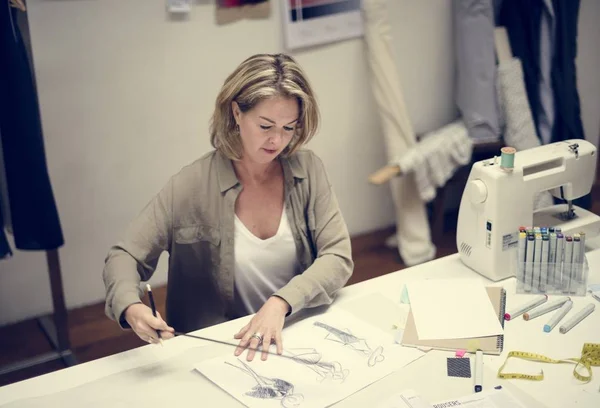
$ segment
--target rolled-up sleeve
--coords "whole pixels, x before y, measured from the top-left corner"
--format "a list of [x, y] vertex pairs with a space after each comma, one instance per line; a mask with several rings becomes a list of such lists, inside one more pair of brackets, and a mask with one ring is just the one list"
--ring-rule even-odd
[[296, 276], [275, 294], [288, 302], [291, 307], [291, 315], [305, 308], [309, 308], [333, 303], [336, 292], [344, 286], [352, 275], [354, 264], [352, 259], [351, 242], [347, 227], [339, 207], [337, 199], [329, 180], [323, 163], [315, 154], [311, 154], [311, 162], [309, 178], [310, 185], [309, 189], [310, 193], [309, 204], [307, 214], [307, 222], [316, 255], [314, 262], [301, 274]]
[[123, 329], [129, 327], [122, 314], [129, 305], [140, 302], [140, 282], [149, 280], [156, 268], [160, 255], [170, 247], [172, 219], [173, 184], [171, 179], [165, 186], [144, 208], [128, 227], [123, 239], [115, 245], [111, 247], [105, 261], [103, 273], [106, 295], [105, 312], [108, 317], [118, 322]]

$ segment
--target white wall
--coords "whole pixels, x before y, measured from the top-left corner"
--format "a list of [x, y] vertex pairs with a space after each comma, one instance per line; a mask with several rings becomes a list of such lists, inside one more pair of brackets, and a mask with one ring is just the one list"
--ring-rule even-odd
[[[176, 170], [210, 149], [207, 126], [217, 91], [228, 73], [244, 58], [256, 52], [282, 52], [279, 1], [272, 0], [272, 14], [268, 20], [244, 21], [224, 26], [214, 25], [214, 5], [198, 0], [187, 21], [169, 21], [164, 11], [165, 0], [28, 0], [29, 18], [49, 169], [67, 243], [61, 250], [65, 294], [68, 308], [102, 301], [104, 292], [101, 276], [105, 254], [134, 216]], [[378, 118], [371, 94], [363, 41], [358, 39], [293, 53], [306, 70], [318, 94], [323, 117], [321, 131], [309, 145], [324, 159], [352, 235], [393, 224], [393, 208], [387, 188], [368, 185], [366, 176], [384, 164], [385, 156]], [[390, 15], [404, 96], [417, 133], [435, 129], [456, 118], [453, 100], [453, 59], [450, 2], [436, 0], [394, 1], [390, 1]], [[16, 251], [13, 259], [0, 262], [0, 325], [49, 312], [51, 303], [44, 254]], [[580, 38], [580, 80], [590, 88], [598, 85], [599, 63], [594, 39]], [[600, 111], [597, 91], [582, 101], [592, 129]], [[154, 284], [166, 282], [164, 263], [153, 279]], [[585, 31], [594, 31], [597, 17], [587, 16]], [[584, 0], [583, 9], [596, 1]]]
[[[69, 308], [103, 300], [104, 290], [101, 278], [104, 256], [127, 224], [173, 172], [210, 149], [206, 128], [218, 90], [226, 76], [241, 60], [254, 53], [284, 51], [280, 39], [280, 12], [277, 1], [272, 1], [273, 10], [269, 20], [244, 21], [224, 26], [214, 25], [214, 5], [196, 4], [187, 21], [170, 21], [164, 11], [164, 0], [111, 0], [65, 1], [29, 0], [29, 18], [50, 173], [67, 243], [61, 251], [66, 300]], [[321, 131], [309, 146], [324, 159], [351, 233], [355, 234], [393, 224], [393, 208], [387, 188], [368, 185], [366, 176], [384, 164], [385, 157], [378, 121], [371, 94], [362, 39], [358, 39], [294, 53], [311, 78], [321, 104], [323, 120]], [[430, 130], [453, 119], [452, 86], [451, 24], [448, 5], [430, 0], [416, 4], [393, 2], [390, 17], [394, 24], [407, 102], [417, 130]], [[43, 255], [16, 251], [14, 258], [1, 264], [0, 325], [49, 311], [51, 303]], [[166, 281], [164, 266], [155, 276], [154, 283]]]

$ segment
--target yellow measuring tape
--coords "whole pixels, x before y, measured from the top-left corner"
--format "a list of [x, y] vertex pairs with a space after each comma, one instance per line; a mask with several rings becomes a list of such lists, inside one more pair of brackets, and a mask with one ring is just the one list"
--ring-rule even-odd
[[[573, 371], [573, 375], [579, 380], [585, 382], [591, 381], [592, 377], [592, 366], [600, 366], [600, 344], [589, 343], [585, 343], [582, 350], [582, 354], [580, 358], [570, 358], [558, 360], [552, 359], [542, 355], [527, 352], [515, 351], [508, 352], [507, 358], [503, 365], [498, 369], [498, 377], [505, 379], [523, 379], [537, 381], [541, 381], [544, 377], [543, 370], [538, 374], [533, 375], [518, 373], [502, 373], [503, 368], [511, 357], [532, 361], [555, 364], [566, 363], [571, 364], [575, 364]], [[588, 375], [581, 374], [578, 370], [581, 367], [586, 368]]]

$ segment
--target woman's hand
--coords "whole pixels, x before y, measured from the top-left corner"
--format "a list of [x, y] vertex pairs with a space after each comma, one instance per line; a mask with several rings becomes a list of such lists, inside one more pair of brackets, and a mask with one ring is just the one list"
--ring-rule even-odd
[[128, 323], [136, 334], [144, 341], [151, 343], [157, 343], [160, 341], [156, 331], [160, 329], [161, 338], [166, 340], [174, 337], [174, 329], [168, 326], [166, 322], [161, 318], [160, 313], [157, 312], [157, 317], [153, 316], [152, 311], [149, 307], [142, 303], [135, 303], [126, 308], [125, 314], [125, 318]]
[[275, 342], [278, 355], [282, 354], [283, 350], [281, 332], [284, 325], [285, 317], [290, 308], [289, 304], [281, 298], [276, 296], [271, 296], [265, 303], [248, 324], [241, 329], [234, 337], [241, 340], [234, 353], [238, 357], [246, 348], [251, 347], [247, 354], [247, 361], [252, 361], [255, 355], [255, 351], [262, 342], [262, 355], [261, 360], [266, 361], [271, 342]]

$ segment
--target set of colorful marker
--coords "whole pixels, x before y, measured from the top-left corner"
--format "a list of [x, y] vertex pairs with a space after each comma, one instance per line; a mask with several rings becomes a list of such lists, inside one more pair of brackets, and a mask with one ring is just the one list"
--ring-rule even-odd
[[518, 262], [518, 278], [523, 284], [524, 292], [545, 292], [548, 285], [559, 289], [564, 293], [574, 293], [575, 283], [580, 283], [584, 280], [585, 232], [571, 235], [564, 235], [559, 227], [553, 228], [538, 227], [530, 228], [520, 227], [519, 231], [517, 252]]

